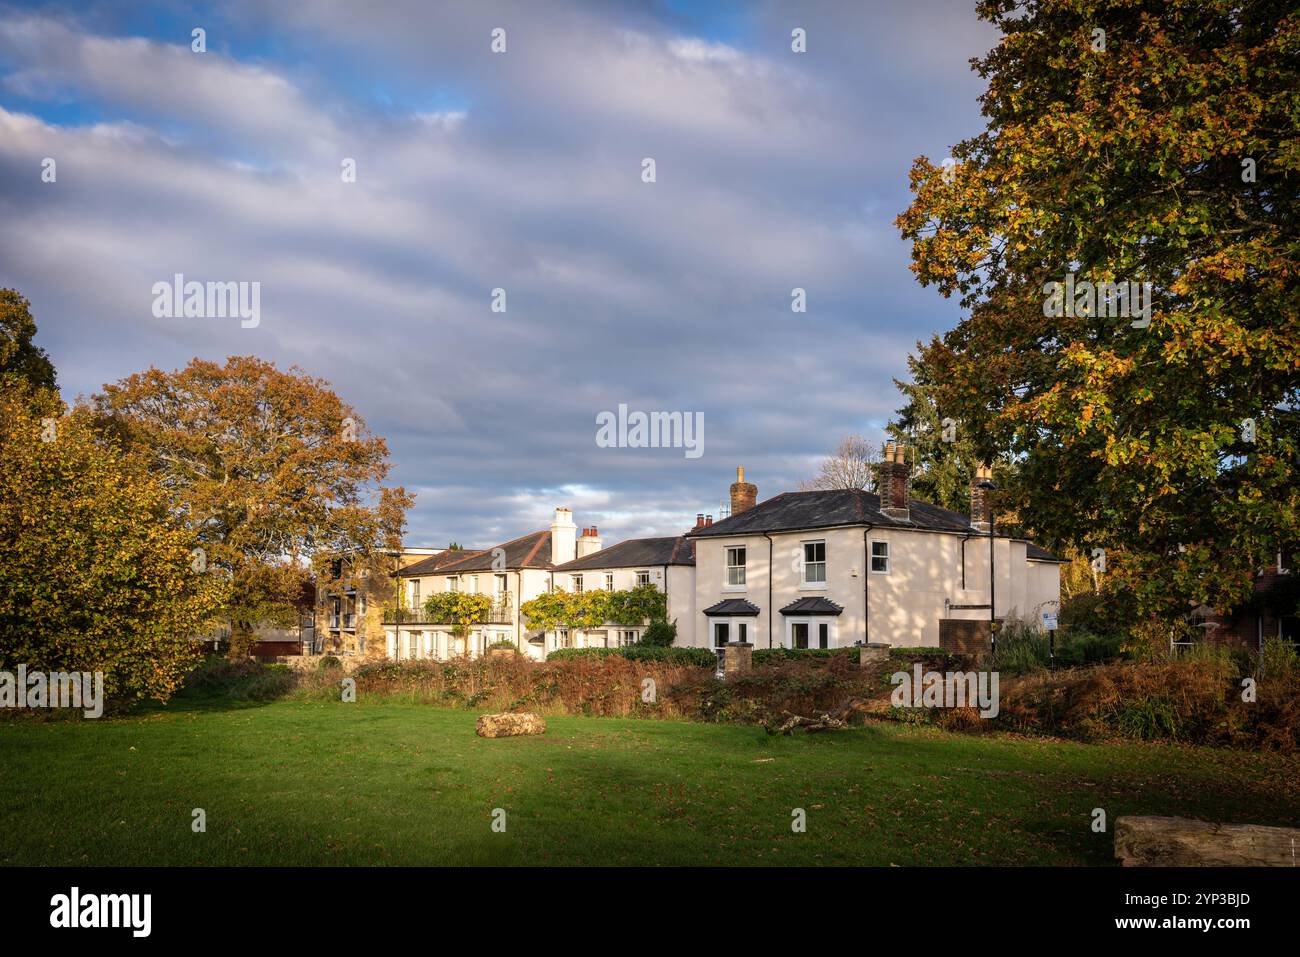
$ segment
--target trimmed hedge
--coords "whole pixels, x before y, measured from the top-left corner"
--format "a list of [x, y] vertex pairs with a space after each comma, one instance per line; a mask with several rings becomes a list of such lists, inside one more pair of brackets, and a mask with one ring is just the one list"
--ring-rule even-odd
[[689, 665], [704, 667], [716, 667], [717, 656], [709, 649], [680, 647], [661, 647], [635, 645], [619, 648], [564, 648], [549, 652], [546, 661], [560, 661], [581, 658], [596, 658], [601, 659], [612, 656], [617, 656], [636, 661], [658, 661], [672, 664]]
[[850, 657], [856, 661], [860, 650], [856, 647], [847, 647], [831, 649], [794, 649], [782, 648], [756, 649], [753, 653], [753, 663], [755, 667], [783, 661], [805, 661], [815, 659], [828, 659], [838, 656]]

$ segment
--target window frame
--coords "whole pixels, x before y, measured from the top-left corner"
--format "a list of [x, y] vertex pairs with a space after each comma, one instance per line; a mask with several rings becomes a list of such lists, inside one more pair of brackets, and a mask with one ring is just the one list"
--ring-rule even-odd
[[[828, 568], [826, 539], [805, 540], [801, 542], [802, 558], [800, 573], [801, 577], [800, 583], [802, 587], [817, 588], [827, 588], [827, 578]], [[810, 566], [821, 566], [821, 578], [817, 580], [809, 580], [808, 573]], [[821, 561], [809, 561], [808, 556], [809, 549], [818, 547], [821, 549]]]
[[650, 574], [649, 570], [638, 570], [636, 573], [636, 583], [638, 587], [651, 584]]
[[[871, 539], [869, 543], [869, 573], [874, 574], [890, 574], [892, 567], [892, 551], [890, 541]], [[876, 569], [876, 558], [883, 558], [884, 565], [883, 569]], [[876, 549], [877, 544], [885, 547], [883, 556], [877, 556]]]
[[[724, 555], [724, 588], [732, 590], [747, 590], [747, 545], [738, 545], [736, 546], [725, 546]], [[733, 553], [739, 553], [739, 564], [733, 564]], [[738, 581], [733, 581], [733, 577], [738, 578]]]

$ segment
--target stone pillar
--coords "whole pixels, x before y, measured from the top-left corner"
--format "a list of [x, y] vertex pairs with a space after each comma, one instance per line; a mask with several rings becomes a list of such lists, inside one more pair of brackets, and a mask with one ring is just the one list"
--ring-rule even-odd
[[745, 642], [730, 642], [725, 646], [724, 665], [724, 675], [728, 677], [750, 672], [752, 668], [753, 643]]
[[859, 666], [864, 668], [873, 663], [885, 660], [889, 657], [890, 643], [877, 643], [864, 644], [859, 646]]

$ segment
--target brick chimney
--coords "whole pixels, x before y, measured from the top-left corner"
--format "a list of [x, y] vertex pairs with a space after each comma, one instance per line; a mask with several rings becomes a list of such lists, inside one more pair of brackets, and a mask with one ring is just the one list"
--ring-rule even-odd
[[877, 468], [877, 483], [882, 513], [891, 518], [903, 520], [910, 520], [909, 499], [910, 472], [906, 459], [907, 447], [901, 443], [888, 442], [885, 446], [882, 459]]
[[970, 498], [971, 502], [970, 515], [972, 527], [981, 532], [988, 532], [990, 527], [989, 516], [989, 490], [980, 487], [980, 483], [991, 479], [992, 475], [991, 468], [987, 465], [979, 465], [972, 478], [970, 488]]
[[555, 512], [555, 517], [550, 529], [551, 533], [551, 560], [553, 564], [561, 564], [573, 560], [576, 556], [576, 526], [573, 521], [571, 509], [564, 507], [556, 507]]
[[697, 513], [696, 522], [693, 530], [698, 529], [704, 527], [705, 523], [705, 517], [703, 513]]
[[596, 526], [583, 528], [576, 544], [577, 557], [580, 558], [598, 551], [603, 545]]
[[731, 516], [737, 515], [751, 508], [756, 504], [757, 496], [757, 486], [744, 481], [744, 475], [743, 466], [738, 466], [736, 482], [730, 486]]

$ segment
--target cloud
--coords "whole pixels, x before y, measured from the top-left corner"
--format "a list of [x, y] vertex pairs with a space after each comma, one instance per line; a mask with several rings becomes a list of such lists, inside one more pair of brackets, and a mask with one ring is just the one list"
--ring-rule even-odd
[[[408, 538], [414, 544], [487, 544], [545, 526], [555, 504], [573, 505], [578, 524], [599, 524], [606, 539], [687, 529], [698, 511], [715, 512], [740, 462], [765, 496], [792, 488], [844, 433], [877, 430], [901, 401], [892, 385], [914, 341], [954, 322], [954, 306], [915, 286], [891, 218], [907, 203], [906, 173], [913, 155], [956, 141], [979, 126], [964, 60], [988, 46], [965, 19], [877, 11], [875, 22], [837, 8], [756, 6], [748, 42], [683, 33], [683, 22], [619, 4], [461, 5], [385, 4], [372, 9], [341, 3], [223, 6], [210, 18], [209, 54], [191, 54], [187, 39], [115, 34], [93, 10], [81, 21], [37, 13], [0, 16], [0, 282], [25, 292], [67, 393], [87, 393], [142, 368], [250, 352], [325, 377], [390, 444], [398, 480], [419, 493]], [[150, 314], [150, 285], [180, 272], [193, 279], [261, 281], [262, 321], [257, 330], [218, 320], [157, 320]], [[625, 402], [632, 408], [704, 413], [705, 455], [687, 461], [679, 450], [597, 448], [595, 415]], [[796, 12], [810, 30], [807, 56], [788, 52], [789, 22]], [[490, 53], [489, 30], [508, 29], [508, 53]], [[790, 312], [793, 287], [807, 289], [809, 312]], [[40, 161], [57, 159], [58, 182], [41, 183]], [[641, 160], [656, 158], [658, 182], [641, 182]], [[258, 56], [241, 54], [240, 38], [259, 36]], [[506, 289], [507, 312], [491, 310], [493, 289]], [[342, 182], [343, 160], [356, 160], [357, 182]], [[69, 102], [94, 119], [68, 118]], [[851, 51], [856, 34], [873, 55]]]

